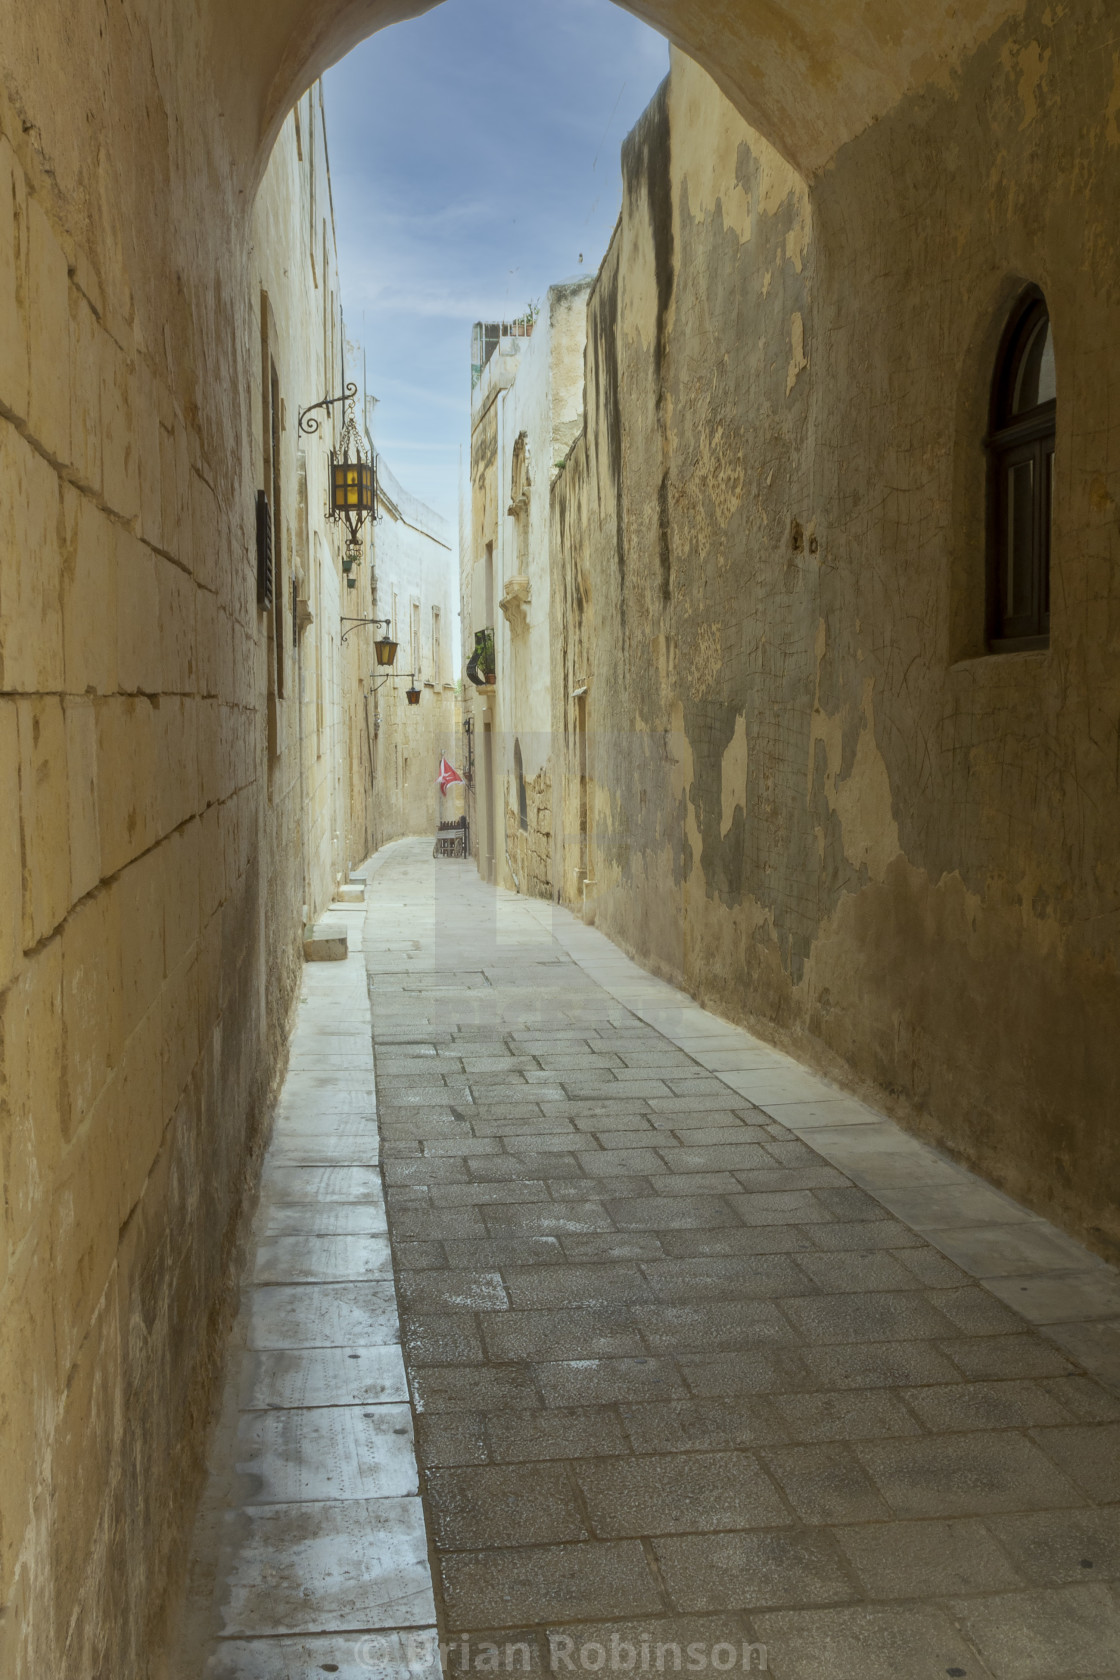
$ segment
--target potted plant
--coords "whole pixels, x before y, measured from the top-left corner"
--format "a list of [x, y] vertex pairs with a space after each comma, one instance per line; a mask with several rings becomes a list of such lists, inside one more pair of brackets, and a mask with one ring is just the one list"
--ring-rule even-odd
[[493, 684], [496, 672], [493, 631], [491, 627], [475, 632], [475, 647], [467, 662], [466, 675], [475, 686], [481, 687]]

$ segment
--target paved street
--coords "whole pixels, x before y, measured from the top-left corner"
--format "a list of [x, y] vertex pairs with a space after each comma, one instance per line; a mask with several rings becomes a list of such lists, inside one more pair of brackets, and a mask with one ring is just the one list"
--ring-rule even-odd
[[1067, 1238], [797, 1065], [638, 970], [598, 934], [547, 904], [494, 893], [467, 863], [431, 860], [429, 842], [401, 842], [370, 870], [363, 938], [370, 983], [381, 1165], [407, 1384], [401, 1369], [369, 1097], [369, 1057], [353, 953], [338, 981], [314, 964], [266, 1177], [226, 1414], [196, 1548], [195, 1613], [211, 1655], [183, 1672], [239, 1680], [400, 1677], [434, 1615], [455, 1673], [612, 1671], [768, 1671], [782, 1680], [1057, 1680], [1120, 1675], [1120, 1410], [1113, 1383], [1120, 1296], [1115, 1275]]
[[[949, 1674], [1031, 1677], [1120, 1673], [1120, 1406], [1005, 1304], [795, 1134], [817, 1120], [822, 1143], [862, 1138], [865, 1168], [896, 1158], [894, 1196], [920, 1217], [924, 1197], [947, 1228], [971, 1194], [971, 1246], [1065, 1245], [1065, 1240], [828, 1087], [818, 1113], [797, 1069], [639, 972], [566, 914], [483, 887], [469, 863], [436, 866], [423, 846], [402, 847], [373, 881], [366, 929], [384, 1178], [440, 1617], [448, 1635], [470, 1634], [474, 1668], [482, 1641], [541, 1643], [548, 1628], [609, 1651], [612, 1631], [641, 1654], [641, 1641], [733, 1647], [760, 1641], [781, 1680], [916, 1680]], [[1086, 1257], [1069, 1243], [1062, 1276], [1076, 1275]], [[684, 1048], [627, 1006], [660, 1021]]]

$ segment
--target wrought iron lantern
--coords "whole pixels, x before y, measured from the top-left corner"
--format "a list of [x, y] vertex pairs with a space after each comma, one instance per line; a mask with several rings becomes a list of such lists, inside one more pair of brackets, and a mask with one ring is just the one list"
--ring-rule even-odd
[[328, 410], [340, 403], [346, 403], [346, 417], [337, 449], [330, 452], [329, 515], [331, 519], [345, 522], [349, 535], [347, 553], [351, 560], [359, 554], [358, 535], [365, 520], [376, 518], [375, 468], [370, 446], [356, 424], [355, 407], [358, 390], [356, 382], [346, 384], [343, 396], [325, 398], [300, 411], [297, 428], [301, 435], [314, 435], [320, 431], [320, 418], [316, 410]]
[[351, 398], [337, 451], [330, 451], [330, 518], [345, 521], [350, 534], [348, 549], [357, 548], [358, 533], [365, 520], [373, 516], [375, 504], [373, 463], [368, 445], [360, 433], [355, 420], [354, 402]]
[[421, 690], [417, 684], [415, 674], [412, 677], [411, 685], [406, 691], [405, 696], [407, 701], [410, 706], [414, 706], [418, 705], [421, 697]]
[[377, 665], [382, 668], [391, 667], [394, 663], [398, 647], [398, 643], [386, 635], [374, 642], [374, 649]]

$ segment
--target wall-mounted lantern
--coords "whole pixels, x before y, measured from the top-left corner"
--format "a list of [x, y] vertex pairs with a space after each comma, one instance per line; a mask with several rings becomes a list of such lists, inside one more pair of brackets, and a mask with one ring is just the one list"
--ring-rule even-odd
[[337, 453], [332, 450], [330, 458], [330, 500], [329, 515], [332, 519], [345, 521], [353, 544], [364, 521], [374, 514], [374, 469], [368, 446], [359, 432], [354, 417], [354, 407], [351, 401]]
[[358, 389], [356, 382], [349, 382], [342, 396], [324, 398], [299, 412], [298, 430], [301, 435], [316, 435], [320, 428], [320, 419], [314, 410], [328, 409], [340, 403], [347, 404], [345, 421], [337, 450], [331, 450], [328, 516], [333, 520], [344, 521], [349, 532], [348, 552], [358, 546], [358, 532], [365, 520], [375, 518], [376, 505], [375, 468], [369, 445], [359, 431], [355, 417], [355, 405]]
[[417, 706], [420, 700], [422, 691], [417, 684], [415, 674], [413, 674], [411, 685], [406, 691], [405, 696], [407, 701], [410, 706]]
[[[398, 644], [386, 634], [374, 642], [374, 651], [378, 667], [384, 668], [391, 667], [395, 660]], [[386, 624], [390, 621], [378, 621]]]

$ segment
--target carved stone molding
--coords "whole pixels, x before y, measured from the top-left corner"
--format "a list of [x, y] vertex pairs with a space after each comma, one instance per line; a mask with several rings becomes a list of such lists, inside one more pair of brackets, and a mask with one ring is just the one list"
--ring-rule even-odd
[[531, 584], [527, 574], [516, 574], [507, 580], [505, 591], [498, 604], [510, 627], [511, 633], [516, 636], [526, 633], [529, 626], [527, 610], [531, 602]]

